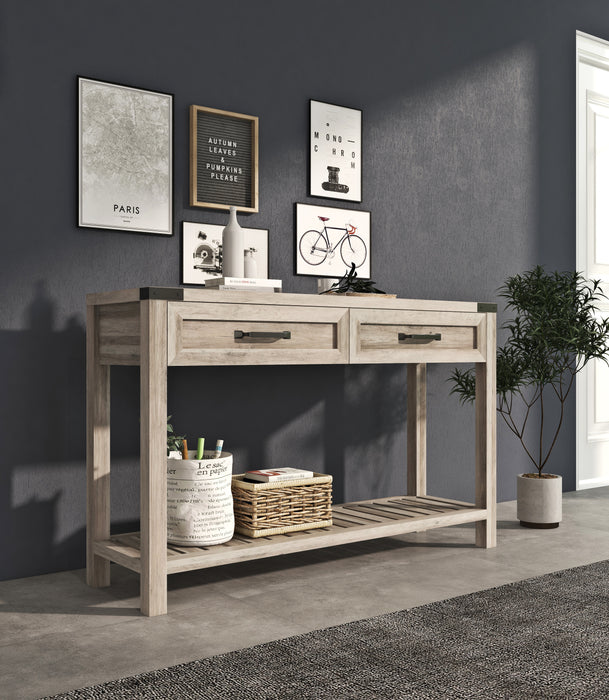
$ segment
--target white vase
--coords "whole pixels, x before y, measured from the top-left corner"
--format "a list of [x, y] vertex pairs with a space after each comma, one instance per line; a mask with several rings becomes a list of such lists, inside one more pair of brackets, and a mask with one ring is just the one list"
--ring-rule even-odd
[[237, 220], [236, 211], [236, 207], [231, 206], [228, 224], [223, 230], [222, 239], [222, 268], [224, 277], [244, 277], [244, 237], [243, 230]]
[[562, 519], [562, 476], [547, 474], [547, 478], [541, 478], [530, 477], [520, 474], [517, 478], [517, 517], [523, 526], [537, 528], [552, 528], [557, 527]]
[[196, 451], [189, 451], [190, 460], [167, 458], [167, 541], [174, 544], [190, 546], [204, 546], [221, 544], [230, 540], [234, 532], [234, 522], [233, 501], [231, 488], [233, 455], [222, 451], [220, 457], [216, 457], [214, 452], [204, 452], [204, 459], [196, 460]]
[[255, 258], [253, 254], [255, 252], [252, 248], [248, 250], [245, 250], [244, 265], [244, 277], [252, 279], [258, 277], [257, 268], [257, 263]]

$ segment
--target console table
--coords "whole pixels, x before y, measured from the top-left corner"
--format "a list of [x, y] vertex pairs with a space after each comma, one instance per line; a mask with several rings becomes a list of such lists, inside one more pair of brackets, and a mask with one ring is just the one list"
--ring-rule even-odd
[[[495, 378], [496, 305], [488, 304], [330, 295], [278, 294], [174, 288], [143, 288], [87, 295], [87, 583], [97, 587], [110, 585], [110, 561], [140, 573], [142, 613], [151, 616], [167, 613], [167, 574], [470, 522], [475, 522], [475, 545], [482, 547], [496, 546], [496, 421]], [[405, 495], [333, 506], [333, 526], [253, 540], [239, 535], [226, 544], [207, 547], [182, 547], [167, 544], [166, 472], [167, 367], [181, 365], [261, 365], [356, 364], [364, 363], [407, 363], [407, 469]], [[476, 450], [475, 503], [466, 503], [426, 494], [426, 366], [430, 362], [450, 363], [465, 362], [476, 363]], [[140, 533], [110, 535], [110, 367], [114, 365], [140, 365], [140, 398]]]

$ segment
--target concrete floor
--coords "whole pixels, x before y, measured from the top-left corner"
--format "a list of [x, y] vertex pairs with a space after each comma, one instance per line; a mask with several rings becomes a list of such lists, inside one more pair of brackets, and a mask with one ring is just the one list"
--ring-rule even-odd
[[562, 525], [555, 530], [531, 530], [518, 526], [515, 501], [498, 505], [498, 548], [486, 550], [473, 547], [473, 526], [452, 527], [399, 537], [174, 575], [169, 578], [168, 616], [145, 618], [139, 614], [139, 578], [123, 568], [113, 567], [113, 585], [107, 589], [91, 589], [85, 585], [83, 569], [0, 583], [0, 697], [12, 700], [31, 699], [217, 654], [292, 635], [415, 606], [609, 558], [609, 487], [564, 494]]

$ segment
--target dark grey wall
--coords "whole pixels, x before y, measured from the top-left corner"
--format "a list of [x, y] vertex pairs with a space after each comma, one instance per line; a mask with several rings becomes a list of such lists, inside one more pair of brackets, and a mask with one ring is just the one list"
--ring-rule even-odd
[[[293, 202], [315, 202], [306, 196], [308, 100], [312, 98], [362, 108], [364, 117], [363, 209], [372, 210], [373, 279], [401, 297], [490, 300], [505, 277], [538, 263], [561, 269], [574, 265], [574, 36], [577, 28], [609, 39], [609, 20], [605, 0], [429, 0], [425, 3], [388, 0], [237, 1], [65, 0], [61, 2], [4, 0], [0, 9], [0, 159], [2, 164], [1, 211], [0, 406], [0, 577], [8, 578], [83, 566], [85, 509], [84, 295], [88, 292], [152, 285], [179, 285], [181, 220], [224, 223], [225, 215], [188, 207], [188, 105], [197, 104], [260, 116], [260, 214], [240, 218], [244, 224], [270, 228], [270, 274], [283, 279], [285, 291], [313, 293], [314, 280], [293, 276]], [[285, 464], [307, 465], [335, 474], [337, 500], [395, 493], [404, 487], [405, 372], [401, 367], [173, 369], [170, 373], [169, 409], [180, 432], [224, 437], [240, 468]], [[76, 227], [76, 74], [175, 93], [175, 235], [169, 239]], [[448, 397], [447, 368], [430, 368], [430, 490], [458, 498], [473, 497], [472, 412]], [[116, 369], [113, 378], [113, 520], [119, 528], [137, 519], [138, 377], [133, 369]], [[499, 427], [499, 499], [515, 497], [514, 475], [527, 466], [513, 439]], [[574, 489], [574, 416], [572, 404], [552, 468]]]

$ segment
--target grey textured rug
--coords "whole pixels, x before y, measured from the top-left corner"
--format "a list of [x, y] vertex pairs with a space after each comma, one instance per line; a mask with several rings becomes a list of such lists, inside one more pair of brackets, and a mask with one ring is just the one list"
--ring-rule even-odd
[[55, 700], [142, 699], [285, 700], [402, 699], [468, 699], [474, 698], [511, 700], [609, 698], [609, 562], [604, 561], [408, 610], [376, 617], [257, 646], [251, 648], [54, 696]]

